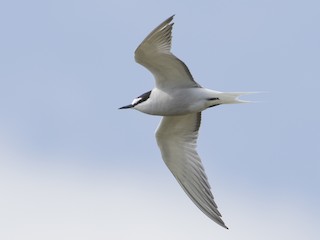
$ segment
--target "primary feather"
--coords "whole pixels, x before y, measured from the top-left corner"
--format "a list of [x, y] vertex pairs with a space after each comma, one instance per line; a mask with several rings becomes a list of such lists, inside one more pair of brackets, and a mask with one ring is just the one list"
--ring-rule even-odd
[[199, 156], [196, 150], [198, 133], [201, 120], [201, 112], [180, 116], [167, 116], [163, 118], [156, 132], [156, 137], [158, 145], [161, 151], [162, 157], [167, 166], [170, 170], [181, 186], [190, 198], [207, 216], [220, 225], [227, 228], [222, 220], [213, 196], [210, 190], [210, 186]]
[[148, 69], [154, 76], [156, 80], [156, 87], [160, 89], [165, 89], [179, 87], [197, 87], [200, 85], [194, 81], [192, 76], [186, 65], [182, 61], [176, 57], [171, 53], [171, 49], [172, 29], [173, 23], [170, 23], [174, 16], [172, 16], [166, 20], [162, 23], [149, 34], [138, 47], [135, 52], [135, 58], [136, 62], [142, 65]]

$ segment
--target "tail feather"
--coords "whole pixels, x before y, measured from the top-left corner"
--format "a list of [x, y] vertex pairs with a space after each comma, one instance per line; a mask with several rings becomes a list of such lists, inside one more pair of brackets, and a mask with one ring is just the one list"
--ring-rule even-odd
[[221, 93], [221, 96], [219, 97], [223, 104], [227, 104], [242, 103], [250, 103], [253, 101], [249, 101], [240, 99], [238, 98], [241, 96], [253, 94], [259, 93], [257, 92], [224, 92], [226, 93]]

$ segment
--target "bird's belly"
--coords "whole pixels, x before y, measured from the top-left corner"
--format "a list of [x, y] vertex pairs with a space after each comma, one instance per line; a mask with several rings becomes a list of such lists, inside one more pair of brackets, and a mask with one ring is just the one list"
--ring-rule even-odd
[[173, 103], [172, 105], [158, 108], [156, 107], [150, 111], [145, 113], [147, 113], [153, 115], [166, 116], [170, 116], [185, 115], [194, 112], [200, 112], [198, 111], [193, 111], [188, 107], [190, 106], [184, 106], [186, 107], [179, 105], [175, 106]]
[[183, 115], [192, 113], [196, 112], [200, 112], [207, 108], [204, 101], [200, 99], [197, 95], [191, 94], [187, 92], [182, 92], [170, 94], [161, 94], [161, 96], [157, 96], [153, 99], [156, 101], [151, 101], [149, 107], [142, 112], [153, 115], [168, 116]]

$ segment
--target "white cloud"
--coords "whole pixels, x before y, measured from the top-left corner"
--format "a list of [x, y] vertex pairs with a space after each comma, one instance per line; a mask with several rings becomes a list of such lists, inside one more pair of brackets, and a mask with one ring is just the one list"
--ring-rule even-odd
[[24, 156], [2, 151], [0, 177], [1, 198], [0, 239], [20, 240], [93, 239], [112, 239], [116, 240], [133, 239], [151, 239], [155, 240], [166, 239], [260, 239], [317, 239], [316, 219], [306, 211], [307, 207], [299, 205], [294, 200], [289, 202], [290, 196], [266, 198], [262, 196], [255, 196], [254, 192], [244, 192], [240, 195], [231, 189], [218, 193], [217, 200], [221, 211], [230, 230], [225, 230], [208, 219], [200, 212], [182, 192], [172, 178], [155, 176], [146, 181], [148, 177], [138, 171], [134, 173], [122, 172], [118, 168], [115, 172], [108, 169], [94, 172], [74, 165], [61, 165], [61, 161], [55, 165], [29, 166], [20, 164], [22, 158], [26, 163], [31, 156]]

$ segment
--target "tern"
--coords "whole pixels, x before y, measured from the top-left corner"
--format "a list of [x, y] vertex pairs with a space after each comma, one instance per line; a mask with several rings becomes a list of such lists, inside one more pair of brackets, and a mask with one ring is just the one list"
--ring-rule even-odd
[[228, 229], [224, 222], [216, 204], [201, 160], [196, 150], [198, 134], [201, 120], [201, 112], [206, 109], [223, 104], [242, 103], [247, 101], [237, 99], [240, 96], [248, 93], [238, 92], [231, 92], [226, 93], [203, 88], [195, 81], [187, 67], [181, 60], [171, 53], [171, 47], [173, 20], [174, 15], [164, 21], [147, 36], [138, 47], [135, 52], [135, 61], [148, 69], [153, 75], [155, 79], [155, 86], [152, 90], [145, 93], [134, 99], [131, 104], [122, 107], [119, 109], [135, 109], [146, 114], [163, 116], [155, 134], [157, 142], [161, 152], [162, 157], [165, 163], [185, 192], [198, 208], [206, 215], [215, 222], [223, 227]]

